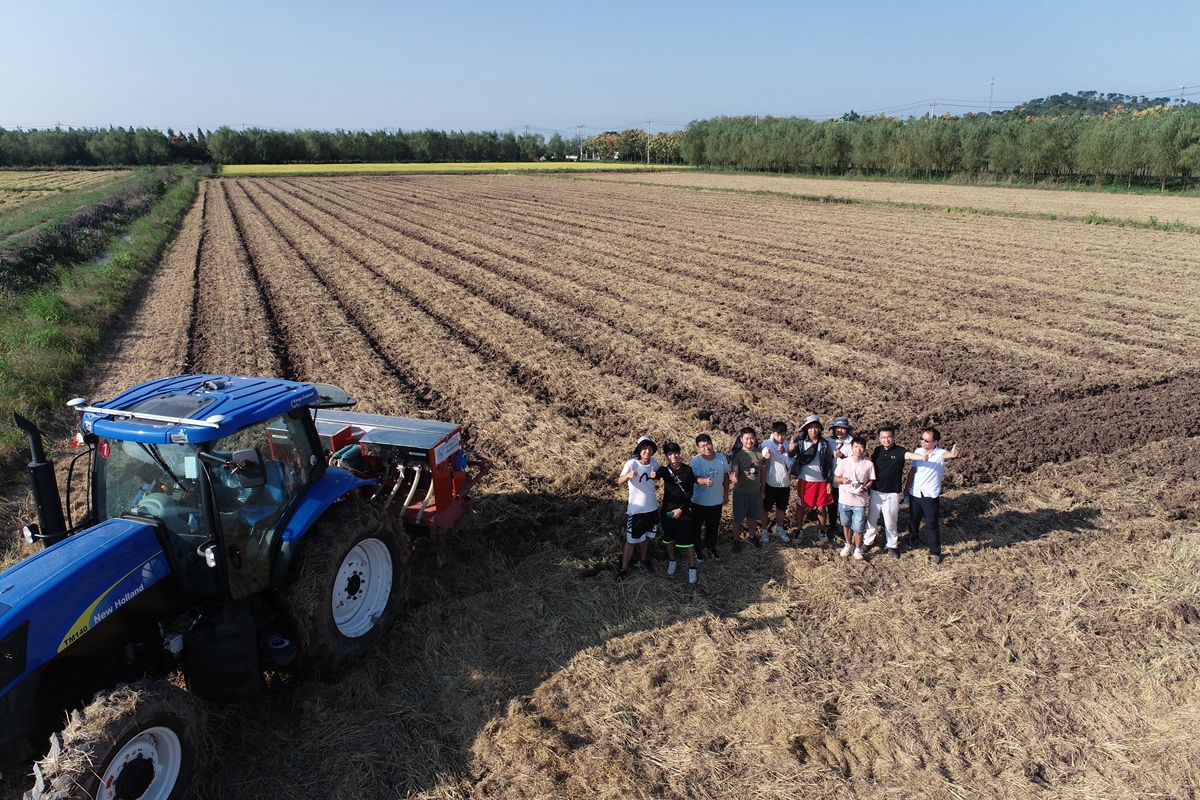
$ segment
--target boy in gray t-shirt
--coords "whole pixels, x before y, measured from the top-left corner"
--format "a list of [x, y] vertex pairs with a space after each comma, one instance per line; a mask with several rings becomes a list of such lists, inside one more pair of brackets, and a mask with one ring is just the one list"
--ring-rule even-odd
[[698, 454], [689, 462], [696, 479], [692, 500], [692, 520], [698, 561], [702, 561], [701, 551], [706, 551], [710, 558], [721, 560], [717, 548], [717, 535], [723, 507], [729, 501], [730, 483], [730, 470], [728, 461], [723, 453], [716, 452], [710, 434], [701, 433], [695, 438]]

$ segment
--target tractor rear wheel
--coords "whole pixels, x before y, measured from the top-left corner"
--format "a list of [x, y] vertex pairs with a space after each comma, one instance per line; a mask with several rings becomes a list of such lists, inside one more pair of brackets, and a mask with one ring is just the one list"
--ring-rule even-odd
[[407, 537], [381, 508], [357, 499], [333, 505], [308, 533], [293, 567], [292, 578], [285, 593], [282, 612], [288, 629], [299, 647], [303, 669], [326, 679], [335, 677], [344, 666], [363, 655], [383, 638], [394, 622], [407, 587]]
[[72, 713], [64, 732], [52, 735], [50, 752], [34, 767], [35, 785], [25, 796], [25, 800], [79, 800], [127, 798], [131, 800], [177, 800], [185, 793], [203, 758], [204, 718], [186, 692], [163, 681], [142, 681], [100, 694], [88, 706]]

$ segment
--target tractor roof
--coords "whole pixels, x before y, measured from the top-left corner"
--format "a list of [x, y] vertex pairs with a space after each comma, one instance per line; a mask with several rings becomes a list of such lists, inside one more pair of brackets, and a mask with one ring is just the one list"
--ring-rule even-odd
[[[274, 379], [217, 375], [184, 375], [151, 381], [126, 390], [111, 400], [100, 405], [101, 410], [85, 411], [82, 421], [83, 429], [108, 438], [164, 444], [174, 442], [208, 442], [227, 436], [248, 425], [274, 418], [286, 412], [319, 402], [319, 394], [315, 385]], [[109, 412], [130, 411], [133, 416], [125, 416]]]

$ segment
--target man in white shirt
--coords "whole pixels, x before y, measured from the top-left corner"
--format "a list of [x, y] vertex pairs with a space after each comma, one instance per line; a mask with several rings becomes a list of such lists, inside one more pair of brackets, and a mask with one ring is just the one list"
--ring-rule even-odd
[[921, 446], [904, 457], [913, 464], [909, 473], [909, 484], [908, 493], [911, 501], [909, 548], [919, 545], [919, 531], [921, 520], [925, 520], [930, 562], [935, 565], [941, 563], [940, 522], [940, 497], [943, 478], [947, 461], [959, 456], [956, 444], [949, 452], [940, 447], [940, 431], [931, 427], [921, 431]]

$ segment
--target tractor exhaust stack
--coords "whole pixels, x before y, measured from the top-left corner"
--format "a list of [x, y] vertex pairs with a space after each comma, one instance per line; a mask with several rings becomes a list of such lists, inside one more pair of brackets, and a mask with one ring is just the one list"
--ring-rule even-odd
[[34, 423], [19, 414], [14, 413], [15, 424], [28, 435], [32, 459], [28, 464], [32, 492], [38, 515], [38, 531], [36, 535], [47, 548], [61, 541], [67, 535], [63, 509], [57, 485], [57, 481], [53, 462], [46, 457], [40, 432]]

